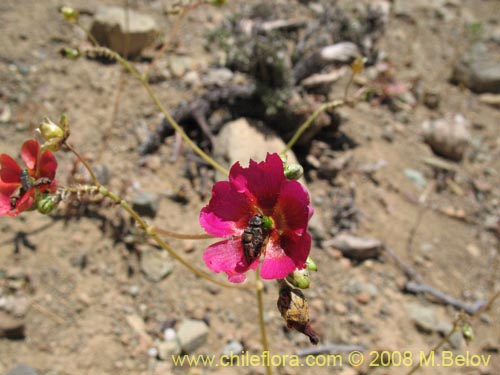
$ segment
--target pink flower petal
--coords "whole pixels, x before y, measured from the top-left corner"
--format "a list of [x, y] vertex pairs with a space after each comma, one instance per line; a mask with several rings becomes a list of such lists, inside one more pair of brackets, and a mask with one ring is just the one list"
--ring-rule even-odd
[[285, 277], [296, 269], [303, 269], [311, 248], [311, 236], [306, 231], [302, 236], [298, 236], [292, 233], [280, 236], [276, 232], [272, 234], [266, 249], [265, 257], [260, 270], [262, 279], [280, 279]]
[[40, 177], [48, 177], [49, 179], [54, 180], [56, 173], [57, 166], [57, 162], [53, 153], [49, 151], [45, 151], [42, 155], [40, 159], [39, 174]]
[[286, 180], [281, 186], [279, 197], [272, 216], [275, 222], [276, 227], [280, 232], [293, 231], [300, 235], [306, 231], [312, 208], [310, 205], [309, 196], [305, 188], [298, 181], [290, 181]]
[[248, 226], [248, 221], [256, 212], [254, 205], [245, 194], [238, 192], [230, 182], [222, 181], [215, 184], [212, 191], [212, 197], [208, 205], [201, 210], [199, 220], [200, 224], [205, 230], [209, 234], [219, 237], [226, 237], [232, 235], [240, 235], [244, 229]]
[[203, 258], [207, 267], [211, 270], [217, 273], [224, 272], [228, 275], [229, 282], [240, 283], [247, 279], [244, 273], [249, 269], [256, 269], [258, 265], [258, 259], [250, 265], [247, 265], [244, 257], [240, 239], [230, 239], [213, 244], [208, 247], [203, 254]]
[[284, 175], [283, 164], [278, 154], [274, 153], [272, 154], [267, 154], [266, 160], [260, 163], [250, 160], [249, 167], [244, 168], [238, 163], [234, 164], [230, 170], [229, 181], [235, 185], [240, 192], [244, 192], [256, 198], [256, 203], [264, 215], [269, 215], [277, 200], [280, 190], [281, 185], [286, 179]]
[[14, 182], [19, 184], [20, 182], [21, 167], [18, 165], [16, 161], [6, 154], [2, 154], [0, 157], [0, 163], [1, 167], [0, 172], [0, 178], [3, 182], [10, 183], [14, 183]]
[[33, 173], [35, 169], [40, 149], [39, 143], [35, 140], [29, 140], [23, 143], [21, 150], [21, 157], [23, 161], [29, 170]]

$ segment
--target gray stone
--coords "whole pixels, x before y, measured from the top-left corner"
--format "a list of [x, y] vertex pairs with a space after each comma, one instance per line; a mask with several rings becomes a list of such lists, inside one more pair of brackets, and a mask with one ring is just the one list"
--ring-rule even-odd
[[160, 342], [157, 344], [158, 356], [161, 360], [166, 361], [170, 361], [172, 355], [176, 355], [180, 354], [181, 350], [179, 344], [176, 340], [171, 340], [173, 341], [164, 341]]
[[341, 233], [332, 239], [324, 242], [324, 246], [331, 246], [341, 251], [344, 256], [356, 260], [363, 260], [371, 258], [375, 258], [379, 255], [383, 245], [381, 241], [374, 239], [358, 237], [345, 233]]
[[222, 350], [222, 354], [225, 355], [230, 356], [231, 354], [238, 355], [242, 354], [244, 348], [241, 342], [240, 342], [236, 340], [233, 340], [226, 344]]
[[211, 86], [224, 86], [232, 80], [234, 73], [230, 70], [226, 68], [217, 68], [209, 70], [204, 76], [202, 80], [204, 85]]
[[422, 332], [426, 333], [430, 333], [441, 330], [442, 326], [435, 314], [435, 312], [433, 308], [421, 305], [417, 303], [412, 303], [407, 306], [407, 310], [411, 319], [412, 319], [418, 329]]
[[154, 282], [159, 282], [170, 274], [173, 270], [173, 263], [169, 260], [167, 255], [165, 252], [151, 249], [152, 250], [147, 250], [141, 254], [141, 269], [145, 275], [148, 279]]
[[15, 367], [3, 375], [38, 375], [37, 371], [34, 369], [24, 364], [20, 364]]
[[157, 194], [150, 192], [141, 192], [136, 195], [132, 200], [132, 207], [139, 215], [153, 218], [156, 216], [159, 206], [160, 198]]
[[429, 145], [435, 154], [454, 161], [460, 161], [463, 157], [471, 136], [469, 131], [470, 123], [465, 117], [460, 114], [447, 114], [444, 118], [426, 121], [422, 124], [423, 133], [425, 142]]
[[178, 330], [177, 334], [180, 345], [182, 350], [187, 353], [191, 353], [201, 346], [206, 342], [208, 335], [208, 327], [202, 320], [196, 320], [190, 319], [182, 322]]
[[453, 83], [463, 84], [474, 92], [479, 93], [489, 92], [492, 93], [500, 93], [500, 54], [494, 54], [484, 43], [477, 43], [458, 60], [453, 70], [451, 79]]
[[130, 10], [128, 12], [128, 26], [126, 11], [124, 8], [113, 6], [101, 6], [98, 9], [93, 21], [90, 32], [99, 43], [106, 46], [122, 55], [126, 54], [130, 57], [136, 56], [140, 54], [142, 50], [153, 42], [159, 33], [155, 20], [149, 16]]
[[0, 312], [0, 338], [4, 337], [8, 339], [15, 340], [20, 340], [25, 338], [25, 325], [24, 320], [18, 319], [11, 316], [1, 311]]
[[349, 42], [340, 42], [335, 44], [328, 46], [322, 48], [320, 52], [321, 60], [329, 63], [333, 62], [346, 63], [352, 60], [358, 56], [361, 56], [358, 48], [355, 43]]
[[427, 184], [427, 182], [424, 176], [420, 171], [413, 169], [405, 169], [404, 172], [405, 176], [410, 180], [416, 185], [421, 188], [424, 188]]

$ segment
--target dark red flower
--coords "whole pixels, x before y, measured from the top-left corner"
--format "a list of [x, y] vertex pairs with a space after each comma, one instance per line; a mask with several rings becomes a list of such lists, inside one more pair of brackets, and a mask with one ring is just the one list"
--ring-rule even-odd
[[[266, 160], [260, 163], [250, 160], [249, 167], [243, 168], [239, 163], [235, 163], [230, 170], [229, 181], [218, 182], [214, 185], [210, 202], [201, 211], [199, 221], [206, 232], [217, 237], [225, 237], [225, 239], [210, 246], [205, 250], [203, 257], [208, 268], [215, 272], [225, 272], [228, 276], [229, 281], [237, 283], [246, 280], [245, 272], [258, 267], [261, 255], [264, 255], [260, 271], [262, 279], [281, 279], [297, 269], [303, 269], [311, 248], [311, 237], [307, 231], [308, 222], [313, 213], [308, 193], [299, 182], [286, 179], [282, 161], [278, 154], [268, 154]], [[271, 224], [262, 229], [264, 237], [262, 248], [254, 259], [246, 254], [242, 244], [242, 234], [252, 232], [251, 220], [256, 215], [263, 215], [264, 221]]]
[[41, 194], [47, 192], [55, 192], [57, 185], [54, 179], [56, 174], [57, 162], [52, 152], [48, 151], [41, 153], [39, 143], [35, 140], [28, 140], [23, 145], [21, 149], [21, 157], [26, 167], [22, 168], [18, 165], [16, 161], [6, 154], [0, 154], [0, 215], [4, 215], [15, 216], [22, 212], [32, 208]]

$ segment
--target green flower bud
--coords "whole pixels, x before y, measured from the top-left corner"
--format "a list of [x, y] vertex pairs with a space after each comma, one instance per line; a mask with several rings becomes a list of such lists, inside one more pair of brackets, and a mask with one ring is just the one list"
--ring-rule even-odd
[[54, 151], [58, 151], [69, 135], [69, 127], [67, 117], [63, 114], [61, 117], [59, 124], [56, 124], [46, 117], [43, 122], [38, 127], [38, 131], [45, 142], [42, 148]]
[[70, 58], [68, 59], [74, 60], [78, 59], [81, 55], [79, 50], [74, 48], [65, 47], [60, 50], [60, 54], [65, 58]]
[[470, 342], [474, 339], [475, 336], [474, 333], [472, 326], [468, 324], [464, 324], [464, 325], [462, 328], [462, 335], [468, 344]]
[[37, 199], [36, 206], [37, 210], [42, 214], [48, 214], [52, 212], [58, 205], [59, 201], [58, 197], [53, 195], [42, 195]]
[[66, 21], [70, 22], [71, 23], [77, 23], [79, 18], [79, 11], [75, 9], [68, 6], [64, 6], [60, 8], [61, 15], [62, 14]]
[[305, 268], [301, 270], [297, 270], [287, 276], [286, 279], [292, 285], [301, 289], [305, 289], [309, 288], [310, 284], [310, 274], [308, 269], [306, 268]]
[[302, 166], [299, 164], [290, 164], [285, 167], [284, 172], [285, 176], [290, 180], [296, 180], [300, 179], [303, 175], [304, 171]]
[[313, 261], [311, 257], [308, 257], [306, 261], [306, 268], [310, 271], [317, 271], [317, 266], [315, 262]]

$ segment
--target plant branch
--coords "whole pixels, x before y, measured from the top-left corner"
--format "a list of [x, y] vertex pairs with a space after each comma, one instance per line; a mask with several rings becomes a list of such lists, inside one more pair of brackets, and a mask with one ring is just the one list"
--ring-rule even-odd
[[[270, 354], [268, 345], [264, 315], [263, 298], [262, 296], [264, 287], [260, 277], [260, 269], [256, 269], [256, 292], [258, 308], [259, 318], [259, 322], [261, 334], [262, 346], [263, 353], [267, 353]], [[272, 371], [269, 363], [266, 363], [266, 375], [271, 375]]]

